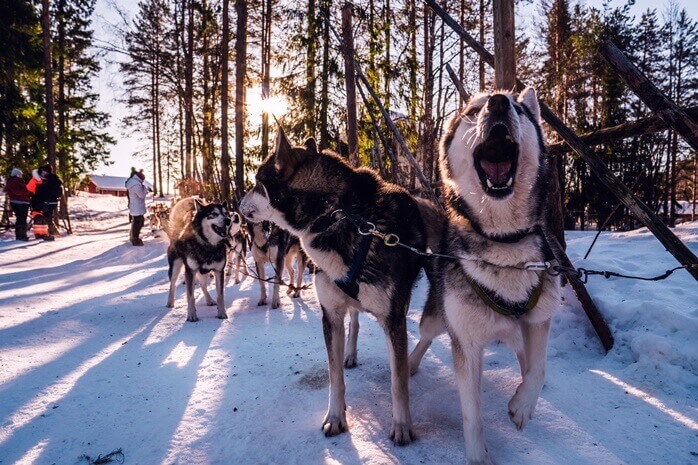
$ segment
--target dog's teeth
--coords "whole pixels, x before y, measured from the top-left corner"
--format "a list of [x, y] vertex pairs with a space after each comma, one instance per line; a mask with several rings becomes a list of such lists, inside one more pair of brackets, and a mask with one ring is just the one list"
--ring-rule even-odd
[[513, 182], [513, 178], [509, 178], [509, 179], [506, 184], [506, 185], [510, 187], [511, 185], [512, 187]]
[[494, 186], [492, 182], [491, 182], [489, 178], [486, 179], [488, 188], [493, 188]]

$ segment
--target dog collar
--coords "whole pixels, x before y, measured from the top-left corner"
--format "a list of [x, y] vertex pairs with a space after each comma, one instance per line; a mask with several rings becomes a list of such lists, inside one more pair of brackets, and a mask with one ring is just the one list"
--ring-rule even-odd
[[506, 303], [503, 299], [497, 297], [496, 293], [480, 286], [475, 280], [465, 273], [466, 280], [484, 303], [494, 311], [502, 315], [518, 319], [534, 308], [538, 302], [543, 289], [543, 274], [540, 275], [538, 284], [530, 294], [526, 302], [511, 304]]
[[538, 225], [537, 225], [532, 228], [527, 228], [504, 234], [489, 234], [484, 231], [478, 222], [473, 219], [470, 214], [470, 209], [463, 199], [459, 196], [452, 192], [447, 193], [447, 195], [450, 199], [456, 212], [468, 220], [476, 233], [488, 240], [500, 243], [516, 243], [520, 241], [530, 234], [537, 233], [540, 229]]

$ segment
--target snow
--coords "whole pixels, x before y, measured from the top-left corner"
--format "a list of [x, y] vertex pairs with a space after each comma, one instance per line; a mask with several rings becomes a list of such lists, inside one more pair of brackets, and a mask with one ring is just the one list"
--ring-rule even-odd
[[[319, 307], [311, 290], [299, 301], [283, 296], [280, 310], [256, 306], [259, 285], [247, 277], [239, 286], [229, 283], [225, 291], [229, 320], [218, 320], [197, 289], [199, 322], [187, 324], [183, 285], [179, 287], [175, 309], [165, 309], [167, 278], [164, 237], [148, 235], [142, 248], [127, 245], [128, 228], [125, 199], [82, 193], [72, 201], [74, 235], [58, 237], [55, 242], [16, 243], [7, 232], [0, 239], [0, 464], [75, 464], [122, 447], [127, 464], [309, 464], [464, 463], [464, 447], [460, 409], [453, 377], [449, 340], [445, 335], [436, 340], [410, 384], [412, 414], [419, 440], [408, 447], [394, 447], [388, 438], [391, 414], [389, 365], [383, 332], [370, 316], [361, 315], [358, 368], [346, 371], [349, 433], [326, 439], [319, 430], [329, 392]], [[617, 345], [606, 355], [569, 289], [554, 319], [549, 347], [547, 378], [533, 421], [520, 433], [508, 419], [505, 407], [520, 380], [514, 355], [502, 345], [491, 345], [486, 352], [483, 383], [483, 417], [490, 453], [499, 464], [698, 464], [698, 287], [688, 273], [681, 271], [661, 283], [591, 277], [587, 288], [610, 323]], [[588, 260], [581, 260], [594, 235], [590, 232], [569, 232], [569, 255], [578, 266], [654, 276], [675, 265], [675, 261], [649, 233], [644, 229], [626, 233], [603, 233]], [[427, 288], [425, 278], [416, 286], [409, 316], [410, 345], [417, 342], [419, 316]], [[675, 233], [698, 253], [698, 222], [677, 226]]]

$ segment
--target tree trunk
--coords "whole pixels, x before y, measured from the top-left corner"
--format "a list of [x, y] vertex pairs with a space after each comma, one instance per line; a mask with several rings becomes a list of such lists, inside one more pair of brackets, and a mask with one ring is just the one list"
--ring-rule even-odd
[[230, 38], [229, 23], [229, 0], [223, 0], [222, 37], [222, 42], [221, 53], [222, 57], [221, 72], [221, 174], [221, 200], [231, 201], [230, 189], [231, 185], [230, 174], [230, 160], [228, 134], [229, 75], [229, 42]]
[[[262, 0], [262, 44], [261, 54], [262, 68], [262, 99], [269, 99], [271, 95], [270, 91], [271, 69], [271, 42], [272, 20], [272, 0]], [[262, 160], [267, 158], [269, 151], [269, 115], [267, 111], [262, 112], [262, 137], [261, 146]]]
[[42, 0], [42, 10], [41, 17], [43, 48], [44, 71], [46, 110], [47, 147], [48, 161], [52, 166], [56, 166], [56, 142], [54, 116], [54, 97], [53, 92], [51, 46], [51, 30], [50, 7], [50, 0]]
[[308, 24], [306, 42], [307, 40], [306, 63], [306, 78], [305, 103], [306, 133], [315, 137], [316, 127], [316, 110], [315, 85], [316, 81], [315, 70], [317, 47], [317, 29], [316, 4], [315, 0], [308, 0], [307, 18]]
[[235, 183], [237, 198], [240, 199], [245, 191], [244, 176], [244, 142], [245, 120], [245, 85], [247, 53], [247, 2], [244, 0], [236, 0], [237, 21], [235, 50], [236, 56], [236, 66], [235, 131], [236, 162]]
[[[321, 97], [320, 108], [320, 150], [329, 148], [330, 135], [329, 132], [329, 91], [330, 69], [330, 59], [329, 55], [330, 49], [329, 22], [324, 20], [322, 31], [323, 48], [322, 69]], [[323, 0], [321, 7], [327, 18], [331, 18], [331, 0]]]
[[[186, 151], [184, 176], [187, 181], [191, 181], [194, 172], [195, 158], [193, 151], [193, 133], [194, 129], [193, 112], [193, 72], [194, 40], [194, 11], [193, 0], [189, 0], [187, 4], [188, 12], [187, 33], [185, 56], [186, 61], [185, 66], [185, 149]], [[188, 187], [185, 195], [190, 195]]]
[[[342, 29], [344, 49], [346, 98], [347, 106], [347, 136], [349, 152], [349, 161], [354, 166], [359, 166], [358, 141], [358, 129], [356, 99], [355, 65], [354, 60], [353, 22], [352, 19], [353, 9], [352, 4], [347, 2], [342, 9]], [[378, 152], [377, 159], [382, 158]], [[383, 163], [378, 163], [381, 168]]]

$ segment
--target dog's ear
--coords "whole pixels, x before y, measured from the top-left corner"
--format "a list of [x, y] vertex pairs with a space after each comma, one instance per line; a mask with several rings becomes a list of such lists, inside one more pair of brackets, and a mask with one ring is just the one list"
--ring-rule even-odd
[[532, 114], [536, 122], [540, 122], [540, 109], [535, 89], [532, 87], [527, 87], [519, 94], [518, 101], [528, 108]]
[[275, 167], [282, 179], [288, 178], [293, 172], [299, 160], [298, 154], [295, 153], [281, 126], [279, 128], [276, 140], [274, 156], [275, 160]]
[[228, 202], [229, 201], [225, 200], [222, 205], [224, 212], [226, 212], [227, 213], [229, 209]]
[[204, 205], [203, 204], [199, 199], [195, 199], [195, 205], [194, 203], [196, 213], [198, 213]]
[[317, 154], [318, 152], [318, 147], [316, 142], [314, 138], [311, 137], [306, 140], [304, 144], [306, 148], [309, 152], [313, 154]]

